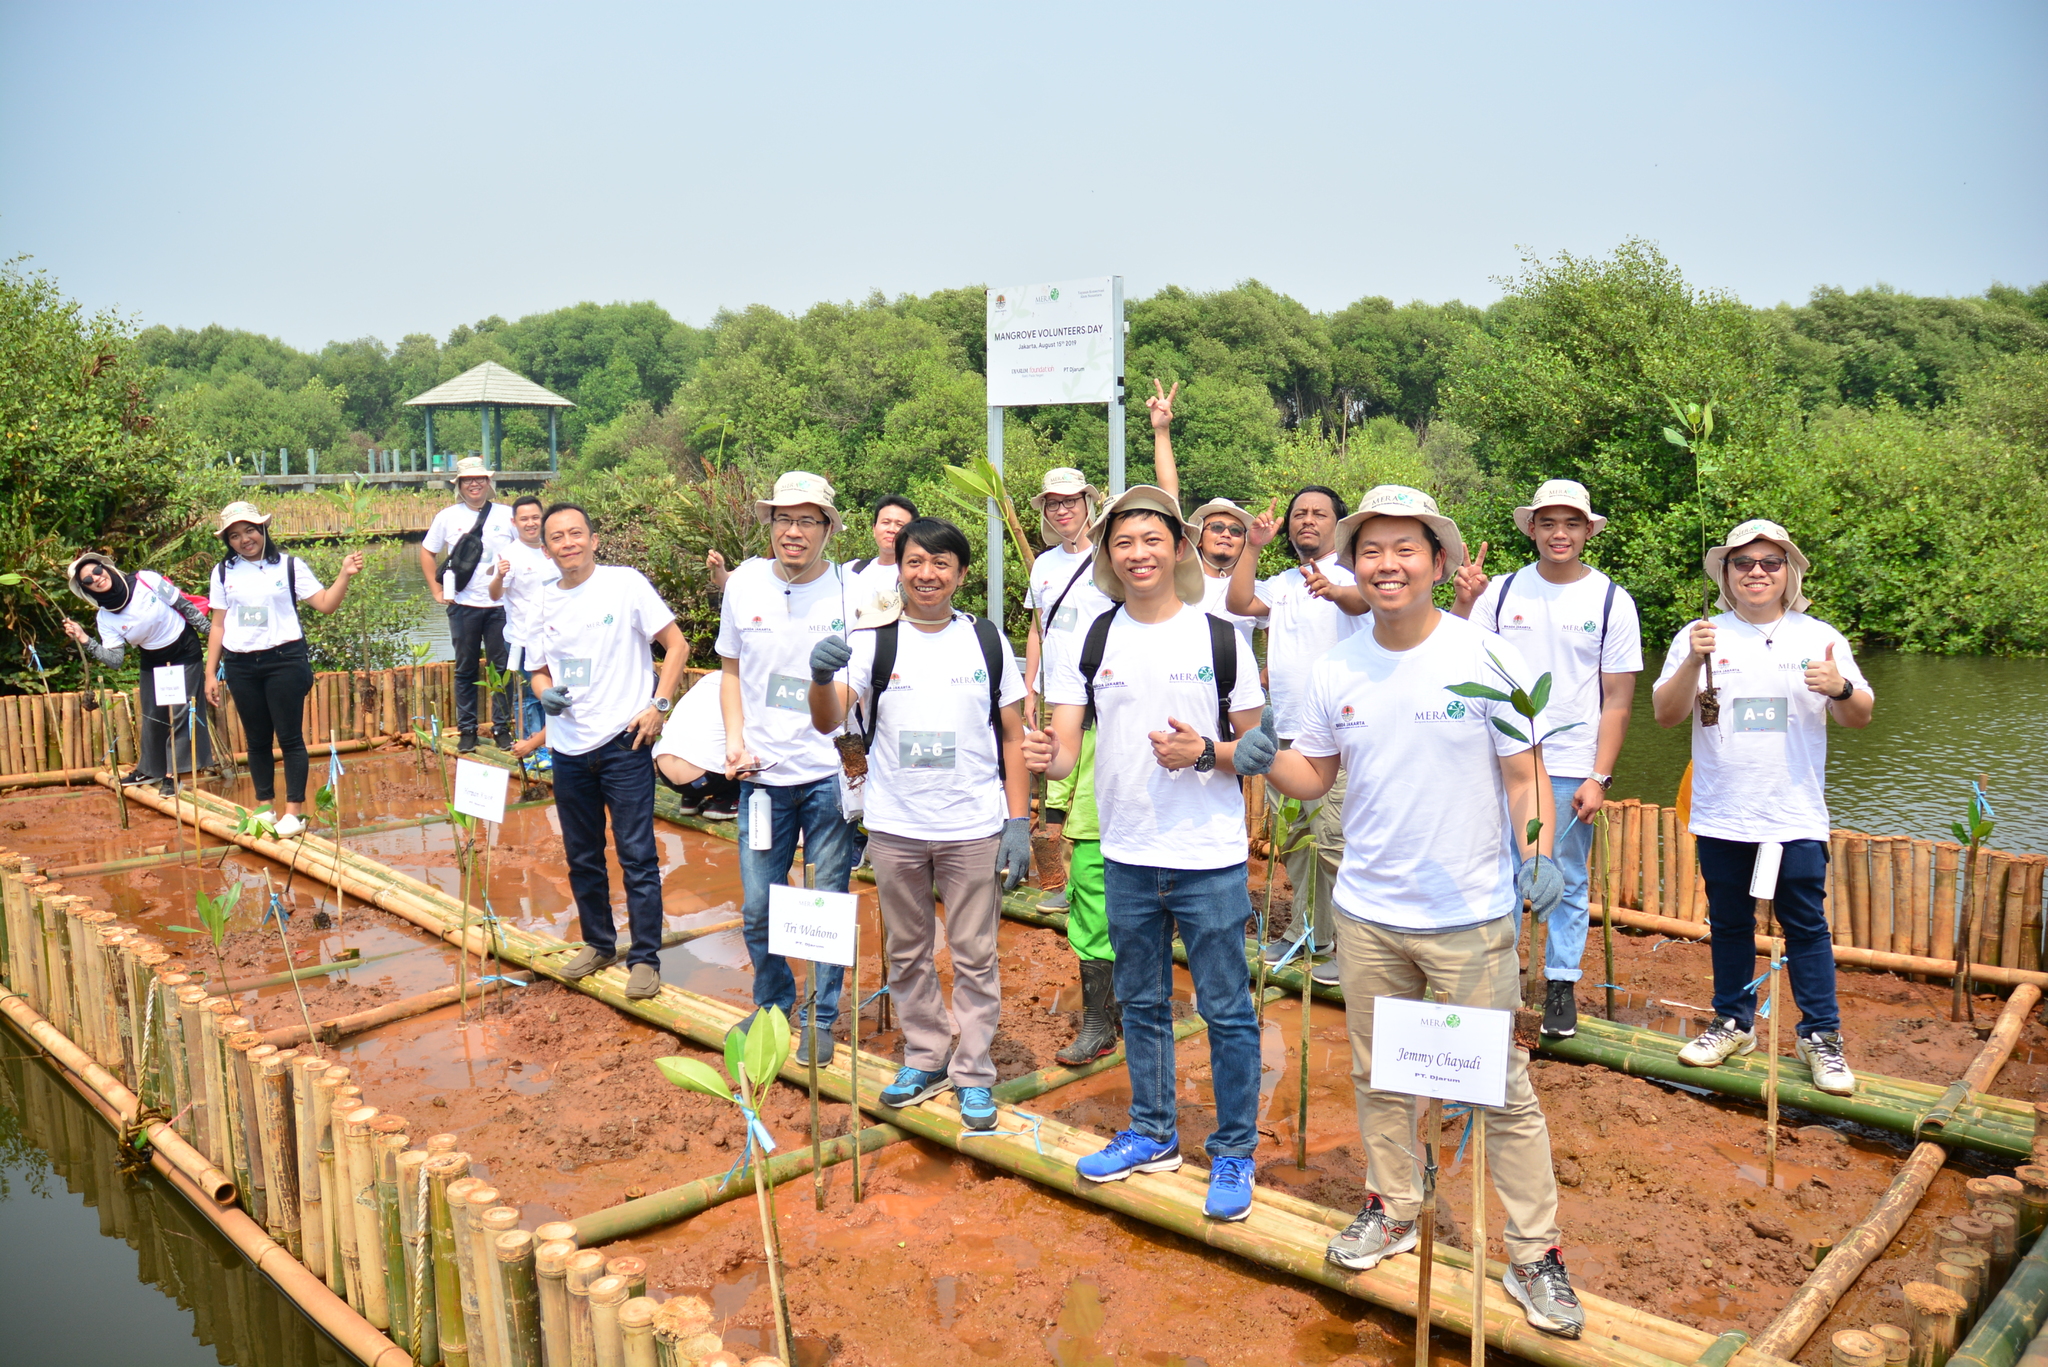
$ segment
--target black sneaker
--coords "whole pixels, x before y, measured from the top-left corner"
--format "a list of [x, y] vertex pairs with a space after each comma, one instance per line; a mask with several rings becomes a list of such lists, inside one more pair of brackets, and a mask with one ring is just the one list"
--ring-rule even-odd
[[515, 743], [513, 736], [509, 731], [493, 733], [493, 744], [495, 748], [509, 753]]
[[705, 800], [698, 814], [704, 819], [714, 821], [723, 821], [736, 820], [738, 813], [738, 798], [734, 796], [710, 798]]
[[119, 781], [122, 786], [134, 786], [157, 781], [154, 777], [145, 773], [138, 768], [122, 777]]
[[1552, 1246], [1539, 1261], [1528, 1263], [1511, 1263], [1503, 1282], [1508, 1293], [1523, 1306], [1528, 1322], [1540, 1331], [1563, 1338], [1578, 1339], [1583, 1331], [1586, 1316], [1568, 1278], [1559, 1250]]
[[1549, 1038], [1569, 1038], [1575, 1036], [1578, 1012], [1575, 994], [1575, 983], [1569, 981], [1549, 980], [1546, 985], [1545, 1007], [1540, 1032]]
[[706, 799], [706, 794], [701, 782], [693, 782], [689, 784], [676, 784], [662, 775], [657, 768], [657, 778], [677, 794], [680, 815], [697, 816], [702, 812]]
[[478, 737], [474, 732], [460, 735], [458, 747], [458, 754], [472, 754], [478, 747]]

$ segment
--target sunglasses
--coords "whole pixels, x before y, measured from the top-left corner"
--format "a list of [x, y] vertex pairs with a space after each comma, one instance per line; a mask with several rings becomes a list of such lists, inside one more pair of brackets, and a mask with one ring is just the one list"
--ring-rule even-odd
[[1740, 557], [1731, 559], [1728, 563], [1738, 571], [1746, 573], [1750, 570], [1760, 568], [1767, 573], [1774, 574], [1783, 570], [1788, 563], [1785, 557]]
[[1210, 533], [1234, 537], [1242, 537], [1245, 533], [1243, 528], [1238, 522], [1227, 520], [1219, 520], [1205, 524], [1203, 529], [1205, 533]]

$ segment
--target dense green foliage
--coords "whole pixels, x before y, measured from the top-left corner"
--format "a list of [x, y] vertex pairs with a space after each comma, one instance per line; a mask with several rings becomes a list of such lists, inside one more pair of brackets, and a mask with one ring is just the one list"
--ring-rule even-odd
[[[1957, 299], [1822, 287], [1803, 305], [1761, 309], [1690, 283], [1649, 244], [1627, 241], [1606, 258], [1529, 260], [1488, 308], [1368, 298], [1323, 315], [1255, 281], [1204, 294], [1173, 287], [1128, 303], [1128, 478], [1153, 477], [1142, 401], [1154, 380], [1181, 384], [1174, 435], [1188, 502], [1222, 493], [1258, 507], [1308, 481], [1332, 485], [1352, 499], [1376, 482], [1429, 488], [1501, 570], [1529, 559], [1509, 514], [1544, 477], [1578, 477], [1613, 521], [1588, 554], [1638, 595], [1654, 651], [1702, 602], [1700, 544], [1749, 514], [1785, 522], [1812, 559], [1815, 609], [1864, 643], [1918, 650], [2048, 654], [2048, 600], [2030, 576], [2048, 545], [2048, 284]], [[448, 335], [331, 343], [316, 354], [227, 327], [147, 329], [131, 339], [114, 319], [85, 319], [43, 278], [6, 276], [6, 369], [0, 380], [12, 561], [57, 566], [79, 545], [106, 545], [130, 563], [187, 563], [195, 511], [217, 507], [223, 480], [203, 467], [227, 451], [320, 449], [323, 470], [358, 469], [357, 448], [423, 445], [418, 416], [403, 401], [483, 360], [496, 360], [569, 397], [563, 491], [590, 505], [609, 554], [649, 571], [703, 652], [716, 625], [703, 556], [714, 547], [734, 561], [759, 548], [748, 501], [783, 469], [809, 467], [835, 480], [852, 529], [834, 548], [842, 559], [870, 553], [864, 509], [887, 491], [981, 527], [949, 499], [940, 469], [985, 451], [983, 290], [819, 304], [794, 316], [756, 305], [693, 328], [651, 303], [582, 304], [509, 322], [496, 316]], [[1048, 407], [1005, 414], [1006, 481], [1020, 505], [1054, 464], [1106, 473], [1107, 421], [1102, 407]], [[380, 599], [357, 630], [337, 620], [316, 629], [323, 657], [355, 664], [376, 656], [405, 605]], [[1668, 399], [1713, 403], [1717, 426], [1700, 463], [1663, 440]], [[507, 414], [509, 465], [545, 462], [545, 417]], [[435, 424], [443, 450], [477, 446], [476, 419], [445, 413]], [[1022, 566], [1009, 550], [1009, 624], [1020, 631]], [[18, 591], [3, 599], [10, 614], [35, 611]], [[338, 552], [308, 549], [324, 575]]]

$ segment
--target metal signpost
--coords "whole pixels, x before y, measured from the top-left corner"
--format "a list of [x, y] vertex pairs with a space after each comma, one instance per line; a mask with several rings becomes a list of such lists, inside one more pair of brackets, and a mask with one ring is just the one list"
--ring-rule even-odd
[[[1003, 469], [1003, 410], [1015, 406], [1105, 403], [1108, 410], [1108, 486], [1112, 499], [1125, 489], [1123, 281], [1118, 276], [988, 289], [986, 314], [988, 425], [988, 459], [999, 474]], [[988, 503], [988, 617], [1002, 622], [1004, 535], [1001, 517], [993, 500]]]

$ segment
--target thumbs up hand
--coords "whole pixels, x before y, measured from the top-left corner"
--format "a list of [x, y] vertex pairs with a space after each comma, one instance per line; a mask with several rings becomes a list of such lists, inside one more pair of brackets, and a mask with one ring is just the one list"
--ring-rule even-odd
[[1846, 680], [1834, 660], [1834, 643], [1827, 644], [1823, 659], [1807, 661], [1804, 672], [1804, 680], [1809, 690], [1837, 700], [1843, 692]]

